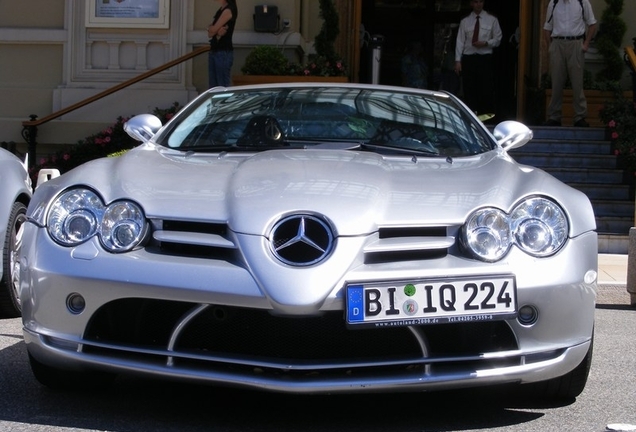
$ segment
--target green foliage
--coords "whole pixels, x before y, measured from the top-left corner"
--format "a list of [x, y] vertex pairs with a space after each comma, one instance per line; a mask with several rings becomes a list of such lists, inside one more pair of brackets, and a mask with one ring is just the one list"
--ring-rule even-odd
[[320, 0], [320, 16], [323, 20], [320, 33], [315, 37], [314, 44], [317, 56], [325, 59], [325, 61], [334, 62], [338, 57], [334, 48], [335, 42], [339, 34], [339, 17], [336, 9], [333, 0]]
[[310, 55], [307, 64], [303, 65], [297, 64], [290, 64], [289, 69], [289, 74], [292, 75], [315, 76], [322, 76], [326, 77], [333, 76], [344, 76], [347, 72], [344, 62], [340, 59], [337, 58], [331, 61], [324, 57], [316, 55]]
[[281, 50], [273, 46], [265, 45], [255, 47], [248, 55], [244, 65], [241, 70], [245, 75], [285, 75], [288, 71], [288, 60], [282, 52]]
[[[124, 131], [124, 125], [128, 119], [120, 116], [114, 124], [99, 132], [62, 149], [51, 155], [40, 159], [38, 164], [29, 171], [33, 181], [37, 179], [38, 172], [43, 168], [57, 168], [62, 174], [84, 163], [94, 159], [121, 154], [139, 144]], [[165, 109], [154, 108], [153, 114], [160, 118], [163, 123], [167, 122], [181, 107], [177, 101], [173, 105]]]
[[596, 46], [604, 61], [604, 67], [597, 74], [597, 80], [602, 81], [619, 81], [622, 76], [624, 68], [624, 64], [621, 53], [621, 44], [627, 28], [625, 22], [620, 16], [623, 10], [623, 0], [605, 0], [607, 6], [602, 15], [601, 20], [601, 25], [596, 40]]
[[245, 75], [281, 75], [322, 76], [326, 77], [333, 76], [345, 76], [347, 71], [344, 61], [339, 57], [334, 48], [336, 39], [339, 33], [339, 19], [337, 10], [332, 0], [320, 0], [320, 17], [324, 20], [320, 32], [316, 37], [314, 43], [316, 54], [309, 56], [308, 62], [304, 64], [289, 61], [279, 48], [271, 46], [257, 46], [249, 53], [241, 70]]
[[620, 159], [628, 171], [636, 174], [636, 103], [631, 99], [624, 96], [620, 89], [616, 91], [615, 99], [605, 104], [599, 113], [600, 118], [607, 126], [614, 148], [614, 152]]

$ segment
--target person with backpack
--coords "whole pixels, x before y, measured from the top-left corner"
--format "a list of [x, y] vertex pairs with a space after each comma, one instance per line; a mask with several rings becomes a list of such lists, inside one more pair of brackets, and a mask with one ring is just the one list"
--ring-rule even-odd
[[552, 88], [552, 96], [547, 111], [547, 119], [544, 125], [551, 126], [561, 126], [563, 96], [563, 89], [569, 77], [573, 93], [574, 121], [574, 127], [585, 127], [589, 126], [585, 119], [587, 115], [587, 104], [583, 88], [584, 62], [584, 56], [596, 31], [597, 23], [589, 0], [553, 0], [549, 2], [544, 29], [544, 36], [548, 43]]

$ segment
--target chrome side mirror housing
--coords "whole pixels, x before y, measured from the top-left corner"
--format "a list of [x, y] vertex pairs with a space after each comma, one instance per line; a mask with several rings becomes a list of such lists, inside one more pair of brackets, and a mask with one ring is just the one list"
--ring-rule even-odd
[[134, 139], [145, 143], [151, 140], [157, 132], [162, 126], [162, 124], [159, 118], [150, 114], [141, 114], [136, 116], [135, 116], [129, 120], [124, 124], [124, 131]]
[[523, 146], [533, 138], [533, 132], [525, 125], [516, 121], [504, 121], [495, 127], [493, 134], [500, 146], [506, 151]]

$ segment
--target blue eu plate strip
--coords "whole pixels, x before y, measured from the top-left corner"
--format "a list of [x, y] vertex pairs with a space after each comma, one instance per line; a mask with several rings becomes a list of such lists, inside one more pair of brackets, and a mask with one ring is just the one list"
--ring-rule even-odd
[[364, 321], [363, 287], [363, 285], [355, 285], [353, 286], [349, 286], [347, 292], [347, 320], [351, 323], [360, 322]]

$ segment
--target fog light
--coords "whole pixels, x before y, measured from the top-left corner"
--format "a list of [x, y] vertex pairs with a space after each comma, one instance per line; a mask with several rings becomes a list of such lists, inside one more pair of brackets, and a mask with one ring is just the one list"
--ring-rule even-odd
[[518, 322], [522, 325], [526, 326], [530, 326], [536, 323], [538, 318], [538, 311], [532, 306], [524, 306], [519, 309], [518, 316]]
[[82, 313], [85, 308], [86, 304], [85, 300], [80, 294], [75, 293], [68, 295], [66, 303], [68, 310], [73, 314], [78, 314]]

